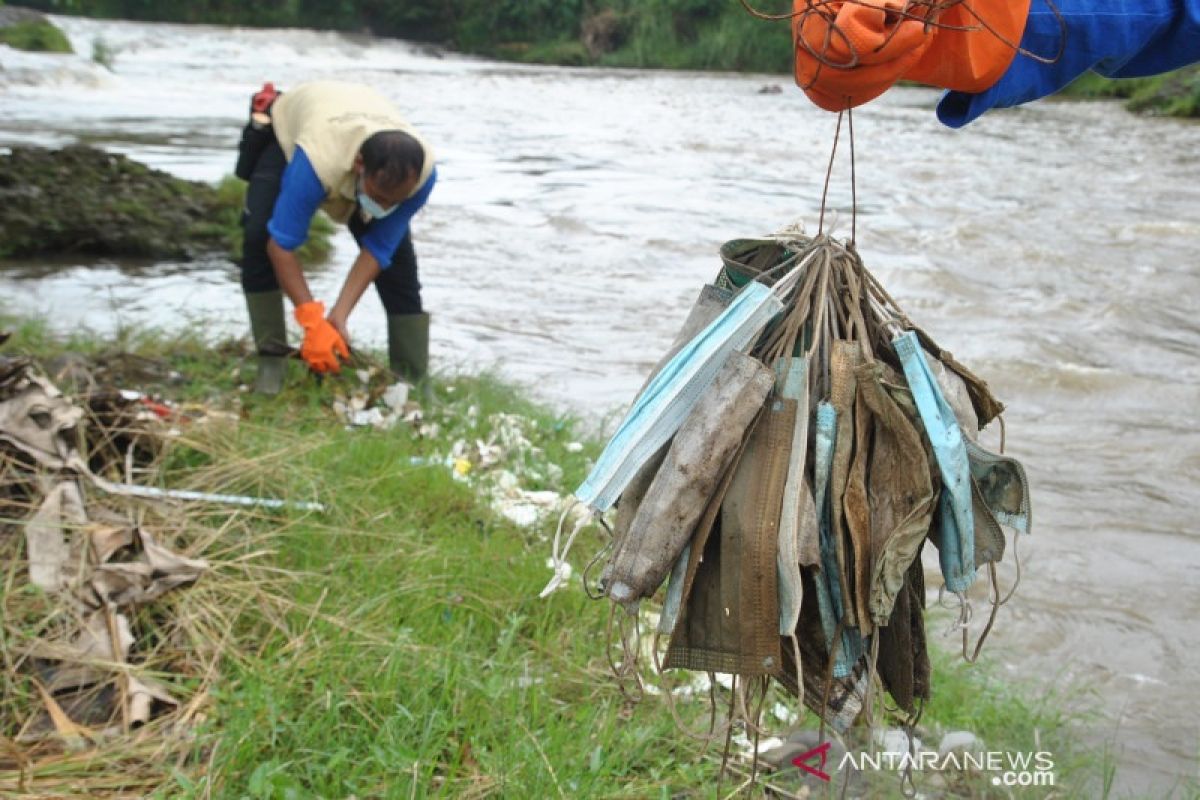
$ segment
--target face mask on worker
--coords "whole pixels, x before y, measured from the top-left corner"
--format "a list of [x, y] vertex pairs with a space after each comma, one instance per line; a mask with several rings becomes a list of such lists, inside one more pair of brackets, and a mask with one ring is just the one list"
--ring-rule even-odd
[[356, 188], [358, 202], [365, 213], [374, 219], [378, 219], [383, 218], [394, 212], [397, 207], [396, 205], [385, 208], [372, 199], [364, 190], [362, 176], [360, 175], [358, 179], [357, 190]]

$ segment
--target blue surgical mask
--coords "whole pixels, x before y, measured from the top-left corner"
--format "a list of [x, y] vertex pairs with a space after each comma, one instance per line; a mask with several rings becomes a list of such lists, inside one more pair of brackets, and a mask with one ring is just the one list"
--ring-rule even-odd
[[394, 205], [385, 209], [363, 191], [361, 175], [358, 180], [356, 192], [358, 202], [365, 213], [374, 219], [378, 219], [383, 218], [395, 211], [398, 206]]
[[943, 490], [939, 499], [941, 518], [941, 538], [939, 543], [939, 560], [947, 588], [954, 593], [965, 593], [975, 579], [974, 524], [970, 465], [964, 437], [956, 417], [931, 370], [914, 332], [908, 331], [893, 339], [892, 344], [901, 362], [905, 376], [933, 451], [943, 482]]
[[745, 350], [756, 340], [763, 329], [784, 306], [770, 288], [761, 283], [752, 283], [743, 288], [724, 311], [668, 361], [637, 398], [598, 459], [590, 474], [575, 492], [576, 497], [594, 510], [602, 512], [610, 508], [639, 470], [677, 431], [707, 387], [711, 384], [734, 350]]

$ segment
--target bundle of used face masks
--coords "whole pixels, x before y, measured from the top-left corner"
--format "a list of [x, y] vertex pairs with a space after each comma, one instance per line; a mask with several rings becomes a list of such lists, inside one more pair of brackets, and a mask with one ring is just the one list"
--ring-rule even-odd
[[[837, 731], [845, 731], [863, 709], [875, 679], [910, 714], [930, 693], [930, 669], [924, 629], [925, 586], [920, 554], [927, 539], [936, 547], [946, 590], [958, 596], [965, 622], [968, 589], [986, 564], [998, 603], [994, 568], [1005, 552], [1004, 526], [1028, 534], [1031, 520], [1026, 474], [1016, 460], [984, 451], [976, 442], [977, 433], [1003, 410], [986, 385], [907, 319], [850, 246], [825, 236], [784, 235], [728, 242], [722, 249], [723, 267], [715, 283], [704, 287], [675, 343], [637, 398], [576, 496], [599, 515], [616, 505], [612, 551], [599, 583], [604, 595], [631, 612], [666, 585], [657, 633], [670, 639], [663, 666], [777, 680]], [[555, 539], [556, 585], [566, 573]]]

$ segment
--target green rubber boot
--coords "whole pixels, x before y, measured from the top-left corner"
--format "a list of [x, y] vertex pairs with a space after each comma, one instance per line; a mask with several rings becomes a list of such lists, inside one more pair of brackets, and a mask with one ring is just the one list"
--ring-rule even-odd
[[420, 389], [424, 399], [430, 399], [431, 392], [427, 379], [429, 356], [429, 337], [430, 315], [426, 313], [394, 315], [387, 317], [389, 366], [393, 374]]
[[271, 291], [245, 294], [254, 342], [257, 353], [257, 372], [254, 384], [254, 392], [266, 395], [278, 395], [282, 389], [286, 375], [288, 351], [282, 291]]

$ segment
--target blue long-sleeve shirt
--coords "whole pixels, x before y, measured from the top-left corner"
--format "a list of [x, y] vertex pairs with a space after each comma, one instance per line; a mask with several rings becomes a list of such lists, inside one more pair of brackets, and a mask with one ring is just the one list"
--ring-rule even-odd
[[[283, 174], [281, 189], [267, 228], [272, 238], [285, 250], [293, 251], [307, 240], [311, 220], [326, 197], [326, 192], [302, 147], [297, 146], [292, 157]], [[436, 166], [423, 187], [413, 196], [401, 203], [397, 209], [385, 217], [371, 220], [361, 240], [362, 247], [372, 254], [383, 270], [390, 266], [394, 253], [409, 230], [411, 219], [425, 204], [437, 179]]]
[[993, 108], [1011, 107], [1052, 94], [1091, 69], [1109, 78], [1139, 77], [1167, 72], [1200, 60], [1200, 0], [1052, 0], [1054, 9], [1044, 0], [1033, 0], [1021, 44], [1022, 50], [1052, 60], [1062, 49], [1062, 54], [1051, 64], [1018, 52], [1006, 73], [991, 88], [979, 93], [947, 92], [937, 107], [938, 118], [949, 127], [960, 128]]

